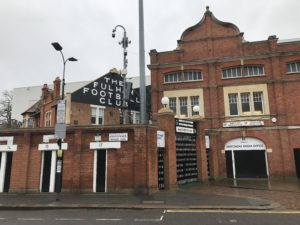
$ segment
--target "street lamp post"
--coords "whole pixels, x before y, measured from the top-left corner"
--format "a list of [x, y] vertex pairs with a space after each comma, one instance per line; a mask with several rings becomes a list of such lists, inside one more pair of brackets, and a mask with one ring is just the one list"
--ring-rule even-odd
[[64, 94], [65, 78], [65, 66], [67, 61], [79, 61], [76, 58], [72, 57], [65, 59], [65, 58], [62, 51], [63, 48], [62, 47], [58, 42], [54, 42], [50, 44], [52, 44], [52, 45], [55, 49], [56, 50], [60, 52], [62, 57], [63, 63], [63, 78], [62, 82], [63, 80], [62, 87], [62, 100], [64, 100]]
[[145, 124], [147, 124], [146, 105], [146, 91], [145, 72], [145, 53], [144, 34], [144, 15], [143, 4], [143, 0], [139, 0], [139, 63], [140, 69], [139, 67], [140, 75], [140, 123]]
[[[66, 127], [65, 122], [65, 103], [64, 98], [65, 92], [64, 94], [65, 80], [65, 68], [67, 61], [78, 61], [76, 58], [72, 57], [65, 59], [62, 50], [63, 49], [61, 45], [57, 42], [55, 42], [51, 43], [55, 50], [60, 52], [62, 57], [63, 63], [63, 71], [62, 90], [61, 101], [58, 105], [57, 110], [57, 112], [59, 107], [61, 109], [60, 113], [58, 112], [57, 113], [57, 125], [56, 123], [55, 133], [58, 133], [57, 140], [58, 148], [57, 155], [56, 168], [55, 189], [56, 194], [57, 192], [57, 196], [56, 200], [59, 201], [59, 193], [61, 192], [62, 182], [62, 178], [63, 158], [62, 143], [64, 138], [65, 138], [66, 133], [65, 131]], [[57, 130], [61, 129], [61, 127], [63, 131], [62, 133], [57, 131]], [[62, 113], [64, 115], [58, 115]]]
[[127, 48], [131, 41], [129, 41], [127, 36], [126, 33], [126, 29], [121, 25], [116, 25], [112, 32], [112, 37], [115, 38], [116, 29], [119, 27], [123, 29], [124, 32], [123, 35], [122, 41], [119, 42], [120, 45], [122, 45], [123, 51], [123, 69], [121, 73], [121, 74], [123, 77], [123, 102], [122, 106], [123, 110], [123, 124], [126, 124], [126, 106], [127, 108], [126, 101], [126, 83], [127, 67], [128, 63], [127, 54]]

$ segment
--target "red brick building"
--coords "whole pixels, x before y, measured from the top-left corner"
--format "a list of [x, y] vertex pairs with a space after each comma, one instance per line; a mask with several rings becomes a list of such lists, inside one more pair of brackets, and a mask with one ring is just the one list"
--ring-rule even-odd
[[[262, 178], [279, 176], [300, 177], [300, 85], [300, 41], [281, 41], [275, 36], [270, 36], [266, 41], [248, 42], [243, 39], [243, 35], [235, 25], [217, 20], [208, 7], [202, 19], [198, 24], [183, 32], [176, 49], [168, 52], [158, 52], [154, 49], [150, 52], [152, 124], [146, 125], [119, 125], [119, 110], [109, 111], [104, 116], [104, 124], [90, 124], [99, 120], [99, 112], [94, 113], [89, 102], [74, 102], [67, 96], [67, 128], [65, 142], [67, 150], [64, 150], [64, 161], [62, 169], [62, 190], [74, 192], [153, 191], [195, 181], [221, 177], [246, 178]], [[53, 91], [44, 86], [41, 101], [26, 113], [29, 118], [40, 118], [35, 122], [39, 128], [29, 128], [5, 130], [0, 130], [0, 191], [25, 192], [53, 192], [54, 188], [57, 151], [56, 140], [53, 136], [60, 90], [60, 81], [56, 78]], [[83, 88], [83, 93], [90, 98], [97, 96], [99, 101], [103, 101], [98, 82], [93, 82]], [[161, 100], [164, 96], [169, 98], [169, 107], [162, 108]]]
[[[155, 115], [162, 106], [161, 98], [165, 96], [169, 98], [169, 106], [174, 112], [177, 118], [190, 118], [197, 113], [202, 118], [200, 127], [205, 130], [208, 165], [208, 177], [223, 177], [248, 178], [282, 176], [300, 177], [300, 51], [300, 40], [288, 41], [282, 41], [273, 35], [266, 40], [251, 42], [244, 40], [242, 32], [233, 24], [219, 21], [208, 8], [199, 23], [185, 30], [180, 38], [176, 49], [165, 52], [150, 51], [151, 62], [148, 67], [151, 71], [152, 95], [152, 111], [155, 121]], [[192, 107], [199, 105], [199, 112], [193, 112]]]

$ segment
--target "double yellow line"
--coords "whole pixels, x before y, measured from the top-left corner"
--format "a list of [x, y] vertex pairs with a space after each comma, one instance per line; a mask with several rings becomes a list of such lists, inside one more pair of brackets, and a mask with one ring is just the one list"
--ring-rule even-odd
[[166, 213], [218, 213], [237, 214], [300, 214], [300, 211], [296, 211], [280, 210], [281, 211], [273, 210], [275, 211], [267, 210], [221, 210], [215, 209], [217, 210], [203, 209], [172, 209], [170, 210], [166, 210]]

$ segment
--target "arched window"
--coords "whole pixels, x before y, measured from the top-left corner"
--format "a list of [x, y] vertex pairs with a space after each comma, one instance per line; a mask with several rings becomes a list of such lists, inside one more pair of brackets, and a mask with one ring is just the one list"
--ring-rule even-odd
[[249, 65], [245, 66], [242, 66], [226, 68], [222, 69], [222, 79], [235, 78], [246, 77], [259, 76], [263, 76], [264, 74], [264, 67], [261, 65]]
[[164, 77], [164, 82], [167, 83], [187, 82], [192, 81], [196, 81], [203, 80], [203, 76], [201, 71], [189, 70], [185, 70], [187, 71], [176, 71], [169, 73], [165, 74]]

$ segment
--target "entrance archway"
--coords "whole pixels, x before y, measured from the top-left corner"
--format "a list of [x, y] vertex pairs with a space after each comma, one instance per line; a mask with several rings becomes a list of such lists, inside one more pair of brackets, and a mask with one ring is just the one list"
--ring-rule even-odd
[[265, 144], [260, 140], [255, 138], [246, 137], [242, 138], [238, 138], [228, 141], [225, 145], [225, 150], [227, 173], [227, 177], [236, 179], [237, 178], [265, 178], [269, 177], [268, 162], [267, 157], [267, 153]]

